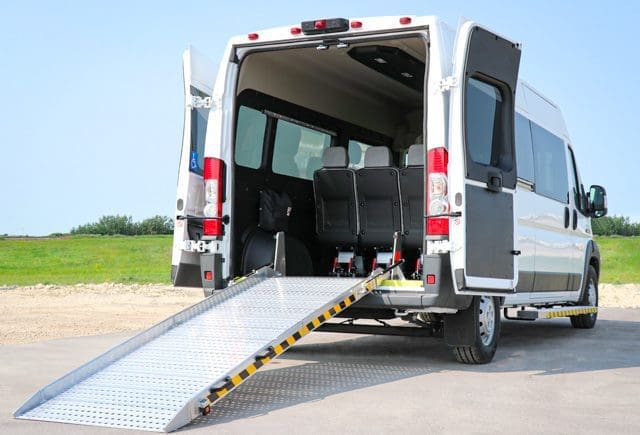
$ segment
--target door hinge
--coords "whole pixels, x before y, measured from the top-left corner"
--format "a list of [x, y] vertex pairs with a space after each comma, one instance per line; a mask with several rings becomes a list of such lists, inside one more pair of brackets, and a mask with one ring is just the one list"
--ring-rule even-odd
[[195, 96], [191, 95], [187, 100], [187, 107], [193, 109], [203, 108], [210, 109], [215, 105], [211, 97], [205, 97]]
[[458, 81], [456, 77], [454, 76], [449, 76], [440, 80], [438, 84], [438, 88], [441, 92], [445, 92], [450, 90], [450, 89], [458, 86]]

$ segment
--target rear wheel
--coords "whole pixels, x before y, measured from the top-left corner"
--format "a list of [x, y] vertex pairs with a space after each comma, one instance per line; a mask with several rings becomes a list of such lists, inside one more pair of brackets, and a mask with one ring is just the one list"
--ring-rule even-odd
[[457, 345], [453, 347], [453, 351], [456, 358], [459, 362], [467, 364], [484, 364], [491, 361], [496, 351], [500, 334], [500, 298], [488, 296], [478, 296], [474, 298], [472, 305], [467, 310], [473, 310], [472, 317], [474, 322], [466, 327], [473, 327], [472, 345]]
[[[589, 265], [587, 272], [585, 287], [582, 297], [578, 305], [596, 307], [598, 306], [598, 278], [596, 270], [593, 266]], [[596, 313], [584, 314], [570, 317], [571, 324], [574, 328], [585, 329], [590, 329], [595, 326], [597, 318], [597, 311]]]

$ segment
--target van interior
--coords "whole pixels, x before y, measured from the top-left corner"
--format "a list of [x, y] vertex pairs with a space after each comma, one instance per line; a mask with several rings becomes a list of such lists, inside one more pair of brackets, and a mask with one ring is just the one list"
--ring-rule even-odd
[[[354, 43], [344, 46], [332, 44], [299, 48], [270, 49], [247, 54], [240, 66], [237, 91], [232, 224], [234, 241], [232, 251], [232, 276], [240, 276], [273, 261], [275, 231], [285, 230], [287, 275], [358, 275], [370, 273], [378, 252], [387, 252], [392, 248], [394, 231], [403, 233], [404, 274], [413, 274], [422, 249], [423, 227], [424, 148], [423, 143], [427, 45], [421, 36]], [[265, 223], [260, 216], [279, 206], [287, 208], [288, 219], [279, 223]], [[337, 263], [338, 252], [355, 252], [354, 262], [346, 267]]]

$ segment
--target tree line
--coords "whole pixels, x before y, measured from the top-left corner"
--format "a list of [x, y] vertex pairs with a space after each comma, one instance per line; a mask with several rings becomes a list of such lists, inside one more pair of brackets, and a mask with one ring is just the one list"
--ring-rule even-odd
[[596, 235], [609, 236], [613, 235], [624, 236], [640, 236], [640, 223], [631, 221], [630, 217], [621, 216], [617, 216], [607, 216], [600, 218], [591, 220], [593, 234]]
[[166, 216], [157, 215], [139, 222], [134, 222], [131, 216], [119, 215], [110, 215], [101, 217], [97, 222], [78, 226], [71, 229], [70, 233], [78, 235], [81, 234], [104, 235], [126, 235], [130, 236], [137, 235], [147, 235], [170, 234], [173, 232], [174, 224], [173, 220]]

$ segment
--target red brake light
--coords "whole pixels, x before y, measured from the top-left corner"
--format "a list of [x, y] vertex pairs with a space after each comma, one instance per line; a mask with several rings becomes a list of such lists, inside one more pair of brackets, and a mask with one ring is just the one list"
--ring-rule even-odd
[[318, 30], [323, 29], [325, 29], [327, 25], [327, 21], [323, 19], [324, 20], [316, 20], [314, 23], [314, 28]]
[[204, 212], [205, 218], [203, 221], [203, 234], [209, 236], [223, 236], [222, 210], [222, 206], [224, 199], [224, 179], [225, 175], [224, 166], [224, 161], [220, 159], [205, 156], [204, 161], [203, 175], [205, 187], [205, 201]]
[[399, 19], [399, 23], [402, 25], [407, 25], [411, 23], [412, 21], [411, 17], [402, 17]]
[[247, 36], [249, 40], [257, 40], [259, 38], [259, 34], [255, 33], [249, 33]]
[[[435, 216], [448, 214], [449, 210], [448, 197], [448, 151], [443, 147], [428, 149], [427, 160], [427, 170], [426, 193], [427, 198], [426, 211], [426, 216]], [[449, 236], [449, 216], [441, 216], [439, 217], [428, 217], [426, 220], [426, 235], [431, 236]]]
[[427, 277], [427, 284], [430, 285], [434, 285], [436, 282], [436, 276], [432, 274], [428, 274]]
[[352, 29], [358, 29], [362, 27], [363, 23], [360, 21], [351, 21], [350, 25]]

